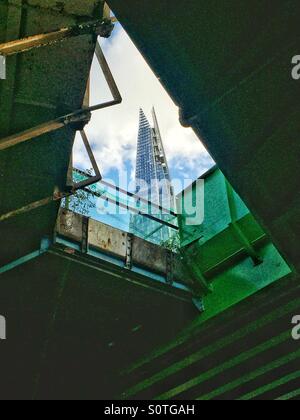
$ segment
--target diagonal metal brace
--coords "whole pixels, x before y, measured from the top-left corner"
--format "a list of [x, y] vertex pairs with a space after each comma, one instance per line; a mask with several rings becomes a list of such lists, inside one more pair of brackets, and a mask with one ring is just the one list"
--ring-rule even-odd
[[84, 130], [81, 130], [80, 133], [87, 152], [90, 160], [92, 164], [93, 169], [95, 173], [95, 176], [87, 177], [89, 178], [85, 180], [77, 183], [73, 185], [72, 191], [74, 192], [78, 190], [83, 189], [102, 180], [102, 177], [97, 163], [90, 145], [86, 134]]

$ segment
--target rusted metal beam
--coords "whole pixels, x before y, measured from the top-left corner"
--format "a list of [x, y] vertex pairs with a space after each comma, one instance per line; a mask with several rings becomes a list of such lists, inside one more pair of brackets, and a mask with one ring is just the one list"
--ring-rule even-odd
[[0, 222], [3, 222], [9, 219], [34, 210], [40, 207], [45, 206], [49, 204], [53, 201], [55, 200], [53, 195], [44, 199], [28, 204], [28, 205], [13, 211], [7, 213], [0, 216]]
[[86, 123], [90, 120], [90, 116], [87, 110], [81, 110], [80, 113], [76, 113], [70, 114], [48, 122], [24, 131], [20, 133], [14, 134], [6, 138], [0, 139], [0, 151], [15, 146], [19, 144], [46, 134], [53, 132], [73, 123]]
[[107, 38], [111, 33], [113, 26], [112, 22], [106, 19], [102, 19], [95, 21], [77, 25], [70, 27], [58, 29], [57, 31], [35, 35], [20, 39], [0, 44], [0, 55], [4, 56], [8, 56], [26, 52], [39, 47], [48, 46], [61, 41], [67, 38], [93, 33]]

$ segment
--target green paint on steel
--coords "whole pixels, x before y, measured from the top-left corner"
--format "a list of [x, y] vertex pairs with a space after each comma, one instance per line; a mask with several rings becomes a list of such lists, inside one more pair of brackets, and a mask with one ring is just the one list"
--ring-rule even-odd
[[297, 390], [296, 390], [280, 397], [276, 400], [281, 401], [285, 401], [293, 399], [300, 396], [300, 389], [299, 389]]
[[297, 371], [292, 373], [272, 383], [267, 385], [247, 394], [240, 398], [238, 399], [241, 400], [250, 400], [258, 397], [266, 393], [267, 392], [271, 391], [296, 379], [300, 378], [300, 370]]
[[[295, 352], [276, 360], [265, 366], [240, 378], [239, 379], [228, 384], [210, 393], [205, 395], [198, 398], [198, 400], [210, 400], [215, 398], [227, 392], [237, 388], [248, 382], [257, 378], [263, 375], [289, 363], [300, 358], [300, 350]], [[288, 337], [290, 338], [290, 333], [288, 333]]]
[[[256, 321], [237, 331], [233, 334], [231, 336], [225, 337], [188, 357], [159, 372], [148, 379], [134, 386], [123, 394], [123, 398], [128, 398], [147, 388], [182, 370], [188, 366], [205, 358], [211, 354], [216, 352], [235, 342], [244, 338], [250, 334], [275, 321], [285, 315], [299, 308], [300, 303], [300, 299], [296, 299], [285, 306], [276, 310], [264, 317]], [[128, 370], [125, 374], [129, 374]]]
[[213, 281], [213, 293], [204, 297], [203, 299], [206, 310], [198, 319], [198, 324], [201, 324], [220, 313], [256, 293], [260, 290], [283, 278], [283, 277], [291, 273], [289, 268], [273, 245], [269, 244], [264, 247], [260, 250], [260, 254], [264, 260], [264, 263], [254, 267], [251, 257], [231, 267], [226, 271], [215, 277]]
[[[270, 340], [246, 352], [245, 352], [221, 365], [216, 367], [197, 377], [161, 395], [154, 399], [159, 400], [164, 400], [172, 398], [179, 394], [184, 392], [216, 376], [229, 369], [239, 365], [253, 357], [256, 356], [265, 351], [271, 349], [275, 347], [279, 344], [284, 342], [290, 339], [290, 330], [281, 334], [277, 337]], [[214, 392], [218, 395], [219, 389]], [[216, 395], [213, 392], [212, 395]], [[300, 350], [299, 353], [300, 356]]]
[[[212, 293], [203, 293], [202, 297], [206, 310], [199, 319], [199, 324], [204, 322], [243, 300], [276, 281], [291, 273], [290, 268], [247, 208], [244, 203], [228, 182], [220, 170], [216, 168], [203, 175], [204, 187], [204, 222], [199, 226], [191, 226], [188, 222], [189, 215], [185, 213], [184, 203], [182, 207], [183, 213], [179, 218], [179, 222], [182, 245], [182, 254], [191, 265], [193, 273], [201, 284], [205, 281], [210, 284]], [[203, 195], [203, 182], [195, 182], [183, 195], [183, 202], [196, 203]]]

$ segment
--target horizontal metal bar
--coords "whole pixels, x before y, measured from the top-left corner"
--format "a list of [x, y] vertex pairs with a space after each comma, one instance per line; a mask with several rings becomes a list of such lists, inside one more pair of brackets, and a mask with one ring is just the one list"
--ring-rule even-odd
[[[136, 200], [141, 202], [168, 214], [169, 214], [175, 218], [179, 217], [178, 216], [175, 212], [172, 211], [154, 203], [141, 197], [140, 197], [133, 193], [127, 191], [108, 182], [102, 179], [99, 183], [103, 185], [113, 189], [118, 192], [120, 192], [125, 195], [126, 195], [131, 198], [136, 198]], [[84, 176], [90, 176], [90, 175], [78, 169], [74, 168], [74, 171]]]
[[112, 204], [114, 204], [118, 206], [136, 214], [144, 217], [161, 224], [172, 229], [179, 231], [179, 227], [168, 222], [155, 217], [146, 213], [144, 213], [131, 206], [121, 203], [119, 200], [108, 197], [103, 193], [103, 194], [90, 190], [87, 188], [83, 188], [86, 192], [104, 200]]
[[9, 219], [34, 210], [40, 207], [41, 207], [45, 206], [56, 200], [55, 199], [54, 196], [51, 196], [46, 198], [29, 204], [16, 210], [7, 213], [0, 216], [0, 222], [3, 222]]
[[[55, 43], [59, 42], [67, 38], [93, 33], [101, 35], [101, 29], [101, 28], [105, 27], [105, 31], [102, 35], [107, 36], [109, 31], [107, 31], [109, 21], [106, 18], [105, 20], [101, 19], [96, 21], [86, 23], [72, 26], [71, 27], [61, 28], [55, 31], [39, 34], [16, 40], [15, 40], [0, 44], [0, 55], [4, 56], [8, 56], [17, 54], [29, 51], [33, 49], [51, 45]], [[112, 22], [110, 21], [111, 26], [110, 33], [113, 28]]]
[[[24, 214], [39, 208], [47, 205], [53, 202], [59, 201], [65, 198], [71, 197], [73, 195], [80, 189], [85, 190], [85, 188], [79, 187], [75, 187], [77, 188], [73, 188], [70, 192], [61, 193], [63, 192], [55, 192], [53, 195], [29, 204], [16, 210], [7, 213], [0, 216], [0, 222], [2, 222], [14, 217]], [[90, 185], [94, 183], [93, 180], [90, 184]]]
[[19, 144], [38, 137], [55, 131], [65, 127], [73, 123], [87, 122], [90, 120], [90, 116], [89, 111], [85, 109], [86, 110], [81, 110], [74, 113], [70, 114], [64, 116], [21, 132], [2, 139], [0, 139], [0, 151], [15, 146]]

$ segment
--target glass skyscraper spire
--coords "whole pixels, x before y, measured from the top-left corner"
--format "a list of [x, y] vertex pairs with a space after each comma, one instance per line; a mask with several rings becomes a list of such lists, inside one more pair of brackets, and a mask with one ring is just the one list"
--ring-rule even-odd
[[[152, 110], [153, 126], [151, 126], [142, 109], [140, 109], [136, 167], [136, 175], [137, 195], [150, 201], [167, 209], [173, 209], [174, 205], [174, 197], [171, 186], [169, 169], [156, 114], [154, 107]], [[169, 237], [169, 229], [159, 224], [158, 222], [152, 221], [142, 216], [133, 216], [131, 222], [131, 229], [133, 233], [148, 237], [156, 242], [160, 242], [167, 241]], [[149, 211], [157, 217], [161, 219], [165, 219], [169, 217], [158, 210], [154, 207], [150, 209], [145, 207], [145, 205], [141, 205], [141, 212]]]

